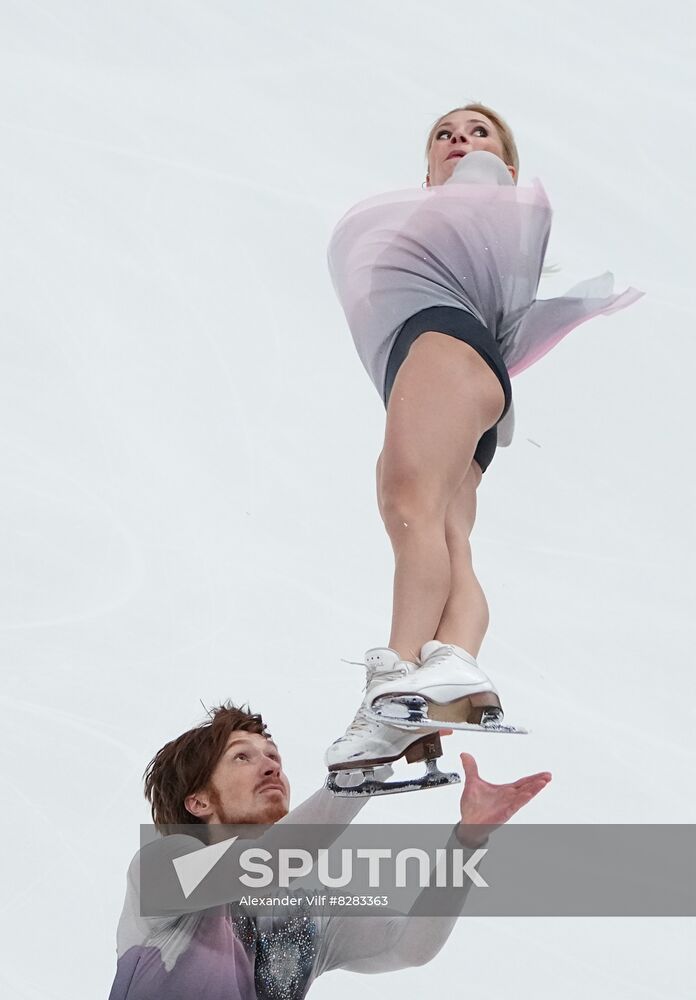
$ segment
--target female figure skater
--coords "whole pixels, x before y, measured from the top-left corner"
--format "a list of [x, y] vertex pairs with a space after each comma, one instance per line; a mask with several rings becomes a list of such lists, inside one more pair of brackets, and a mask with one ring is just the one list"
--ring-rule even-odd
[[[475, 662], [489, 623], [488, 603], [473, 568], [469, 537], [475, 520], [477, 488], [499, 444], [510, 444], [513, 422], [510, 377], [540, 358], [573, 327], [595, 315], [625, 307], [643, 294], [633, 289], [613, 296], [611, 273], [581, 283], [561, 298], [535, 301], [550, 229], [551, 210], [541, 183], [518, 188], [519, 159], [512, 131], [495, 111], [478, 103], [449, 111], [431, 128], [426, 149], [428, 169], [423, 189], [397, 192], [359, 203], [338, 224], [329, 245], [329, 268], [359, 354], [386, 406], [385, 444], [377, 463], [377, 502], [395, 557], [392, 624], [388, 647], [368, 649], [366, 696], [346, 734], [329, 748], [326, 759], [335, 789], [336, 771], [358, 771], [367, 780], [352, 789], [357, 795], [391, 790], [388, 785], [374, 780], [373, 767], [400, 758], [429, 760], [440, 754], [437, 730], [440, 726], [508, 728], [501, 725], [502, 709], [496, 688]], [[430, 774], [406, 787], [443, 783]]]

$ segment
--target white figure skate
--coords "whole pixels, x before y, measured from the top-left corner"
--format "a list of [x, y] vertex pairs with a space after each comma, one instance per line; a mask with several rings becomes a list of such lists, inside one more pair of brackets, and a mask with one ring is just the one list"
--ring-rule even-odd
[[[460, 779], [456, 773], [443, 773], [437, 767], [436, 760], [442, 753], [439, 733], [430, 726], [408, 728], [415, 732], [391, 726], [367, 716], [365, 706], [374, 686], [406, 677], [417, 670], [416, 665], [407, 661], [401, 661], [397, 652], [384, 648], [375, 648], [366, 652], [364, 665], [367, 673], [364, 699], [346, 733], [327, 749], [325, 759], [329, 772], [325, 785], [335, 794], [342, 796], [367, 796], [420, 790], [458, 783]], [[390, 764], [402, 757], [409, 763], [425, 761], [427, 770], [420, 778], [399, 780], [388, 782], [383, 779], [393, 773]]]
[[502, 724], [503, 713], [497, 690], [472, 656], [459, 646], [431, 640], [421, 648], [421, 666], [407, 674], [378, 677], [368, 688], [364, 710], [370, 719], [408, 730], [437, 729], [448, 727], [461, 730], [504, 733], [527, 733], [524, 728]]

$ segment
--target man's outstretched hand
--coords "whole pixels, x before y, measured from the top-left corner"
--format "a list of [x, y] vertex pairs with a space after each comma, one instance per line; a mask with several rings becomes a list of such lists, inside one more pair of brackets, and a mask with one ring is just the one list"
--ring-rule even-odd
[[467, 753], [460, 754], [465, 776], [465, 785], [460, 801], [461, 823], [458, 833], [459, 839], [469, 847], [479, 847], [492, 831], [506, 822], [523, 806], [541, 791], [551, 780], [552, 776], [550, 772], [542, 772], [521, 778], [508, 784], [495, 785], [485, 781], [479, 776], [477, 765], [473, 756]]

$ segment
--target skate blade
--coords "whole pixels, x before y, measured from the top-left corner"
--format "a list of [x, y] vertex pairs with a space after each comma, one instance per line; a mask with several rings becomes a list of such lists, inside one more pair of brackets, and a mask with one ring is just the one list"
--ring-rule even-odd
[[[374, 772], [370, 770], [364, 772], [330, 772], [326, 780], [326, 787], [335, 795], [345, 797], [370, 797], [380, 795], [426, 790], [460, 783], [460, 778], [458, 774], [450, 772], [441, 772], [437, 768], [429, 768], [420, 778], [399, 780], [388, 782], [379, 780], [372, 776]], [[356, 778], [361, 779], [357, 784], [341, 784], [338, 779], [344, 776], [351, 780]]]
[[[450, 718], [437, 719], [432, 716], [441, 707], [417, 695], [403, 695], [394, 697], [378, 699], [372, 707], [366, 709], [367, 715], [378, 722], [389, 724], [401, 729], [446, 728], [475, 732], [514, 734], [528, 735], [528, 730], [523, 727], [506, 724], [496, 717], [496, 710], [481, 709], [481, 722], [461, 721], [451, 717], [454, 713], [451, 709], [442, 713]], [[461, 699], [463, 704], [469, 699]]]

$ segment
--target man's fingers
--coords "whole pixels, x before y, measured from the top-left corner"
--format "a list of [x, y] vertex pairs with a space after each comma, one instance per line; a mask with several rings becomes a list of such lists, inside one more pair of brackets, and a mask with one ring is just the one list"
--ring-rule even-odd
[[535, 774], [523, 777], [513, 784], [515, 788], [523, 788], [527, 783], [542, 781], [544, 785], [552, 780], [552, 774], [549, 772], [540, 772]]
[[545, 788], [549, 781], [545, 781], [530, 782], [521, 789], [518, 789], [516, 799], [522, 804], [528, 801]]
[[508, 819], [517, 812], [540, 792], [549, 783], [546, 781], [539, 781], [535, 783], [528, 783], [524, 788], [515, 790], [509, 804]]

